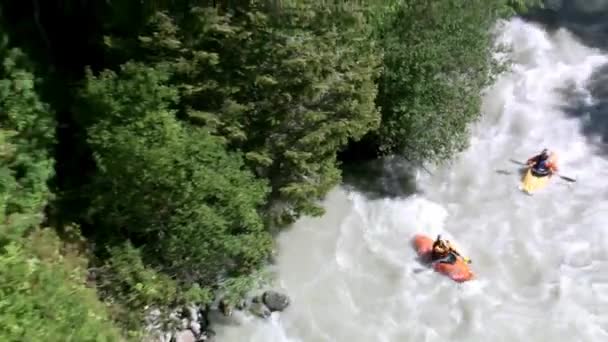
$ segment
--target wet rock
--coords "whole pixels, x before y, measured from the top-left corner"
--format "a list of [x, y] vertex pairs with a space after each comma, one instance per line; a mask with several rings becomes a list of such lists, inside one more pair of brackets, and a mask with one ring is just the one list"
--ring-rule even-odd
[[209, 316], [210, 305], [200, 306], [193, 303], [188, 305], [173, 309], [165, 308], [162, 310], [167, 310], [168, 315], [162, 315], [158, 308], [146, 308], [147, 312], [146, 319], [147, 324], [146, 329], [147, 335], [145, 341], [156, 342], [198, 342], [202, 341], [209, 342], [213, 341], [214, 332], [210, 328]]
[[147, 331], [153, 331], [161, 329], [162, 326], [161, 321], [161, 312], [159, 309], [155, 308], [151, 310], [150, 309], [144, 320], [146, 327]]
[[169, 314], [169, 321], [171, 325], [179, 325], [181, 321], [179, 313], [176, 311], [174, 311]]
[[202, 333], [198, 340], [198, 342], [213, 342], [214, 340], [215, 333], [211, 330], [210, 330]]
[[199, 312], [198, 307], [194, 305], [191, 305], [187, 307], [188, 317], [190, 321], [198, 321], [199, 319]]
[[173, 342], [173, 334], [170, 332], [154, 332], [147, 334], [144, 339], [145, 341], [162, 342]]
[[189, 327], [191, 331], [196, 335], [194, 336], [200, 336], [202, 332], [201, 328], [201, 324], [197, 321], [191, 321]]
[[222, 299], [219, 303], [219, 308], [223, 315], [227, 317], [233, 316], [232, 315], [233, 311], [232, 307], [228, 304]]
[[271, 314], [271, 310], [262, 303], [258, 301], [259, 302], [252, 302], [249, 309], [251, 313], [262, 318], [268, 318]]
[[180, 324], [181, 330], [185, 330], [188, 329], [190, 321], [186, 318], [185, 318], [181, 320], [181, 326]]
[[262, 297], [263, 302], [270, 311], [282, 311], [290, 304], [290, 300], [288, 296], [284, 294], [274, 291], [265, 291]]
[[175, 336], [175, 342], [197, 342], [197, 340], [194, 334], [191, 330], [183, 330], [178, 332]]
[[240, 301], [236, 306], [237, 311], [238, 310], [242, 310], [246, 309], [247, 305], [247, 301], [245, 300]]

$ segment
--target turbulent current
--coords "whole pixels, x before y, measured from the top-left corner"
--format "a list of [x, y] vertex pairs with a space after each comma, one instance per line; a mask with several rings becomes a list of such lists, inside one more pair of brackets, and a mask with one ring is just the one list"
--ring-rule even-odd
[[[291, 298], [291, 305], [282, 313], [265, 320], [235, 312], [234, 322], [216, 325], [218, 341], [292, 342], [505, 341], [608, 341], [608, 157], [600, 139], [593, 136], [595, 124], [584, 108], [593, 108], [598, 103], [589, 86], [608, 61], [608, 53], [586, 46], [565, 29], [550, 33], [538, 26], [519, 19], [512, 19], [497, 26], [497, 43], [511, 46], [505, 54], [513, 63], [510, 71], [503, 74], [485, 94], [481, 120], [473, 127], [470, 148], [457, 155], [450, 165], [419, 172], [416, 181], [417, 192], [413, 195], [376, 197], [346, 186], [335, 188], [323, 202], [327, 212], [322, 218], [303, 218], [278, 238], [279, 256], [275, 266], [279, 285]], [[455, 242], [473, 262], [471, 266], [477, 278], [461, 285], [418, 264], [410, 239], [417, 232], [434, 237], [439, 233]], [[518, 190], [520, 167], [508, 159], [524, 161], [545, 146], [558, 152], [562, 175], [578, 178], [575, 184], [554, 177], [548, 187], [530, 197]], [[397, 160], [384, 162], [385, 184], [391, 189], [401, 186], [394, 179], [404, 172]]]

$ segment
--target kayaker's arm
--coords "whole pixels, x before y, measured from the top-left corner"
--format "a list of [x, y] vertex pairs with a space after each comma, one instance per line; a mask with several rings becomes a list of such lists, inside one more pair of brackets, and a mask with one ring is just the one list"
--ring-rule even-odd
[[469, 258], [462, 255], [456, 250], [452, 248], [451, 251], [451, 252], [457, 256], [461, 257], [464, 261], [464, 262], [469, 263], [473, 262], [469, 259]]
[[446, 240], [447, 244], [449, 247], [450, 252], [451, 252], [457, 255], [457, 256], [461, 256], [462, 258], [462, 256], [454, 247], [449, 240]]

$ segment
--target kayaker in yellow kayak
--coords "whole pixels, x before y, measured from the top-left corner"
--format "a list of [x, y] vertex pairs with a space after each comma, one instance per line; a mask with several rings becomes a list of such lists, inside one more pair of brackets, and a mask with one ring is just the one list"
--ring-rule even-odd
[[541, 153], [527, 160], [527, 165], [532, 168], [531, 170], [533, 175], [537, 177], [541, 177], [550, 176], [558, 172], [557, 161], [557, 157], [555, 153], [549, 151], [546, 148], [541, 151]]

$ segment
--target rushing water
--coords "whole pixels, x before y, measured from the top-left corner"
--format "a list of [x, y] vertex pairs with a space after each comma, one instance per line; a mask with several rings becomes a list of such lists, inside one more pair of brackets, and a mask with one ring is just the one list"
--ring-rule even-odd
[[[608, 60], [608, 54], [584, 46], [565, 30], [550, 34], [539, 27], [516, 19], [500, 24], [498, 41], [513, 48], [508, 54], [514, 63], [511, 72], [503, 75], [485, 95], [482, 120], [474, 127], [470, 148], [460, 154], [451, 166], [432, 170], [433, 175], [419, 173], [417, 184], [420, 194], [399, 198], [370, 198], [362, 193], [342, 187], [334, 189], [325, 201], [326, 215], [320, 218], [304, 218], [279, 237], [278, 282], [292, 298], [289, 309], [267, 321], [236, 313], [238, 324], [216, 325], [219, 341], [285, 342], [456, 341], [608, 341], [608, 162], [600, 149], [584, 131], [585, 121], [571, 116], [566, 108], [573, 105], [592, 105], [594, 100], [587, 88], [588, 79]], [[472, 260], [477, 280], [460, 285], [421, 266], [416, 260], [410, 241], [413, 235], [420, 232], [434, 237], [440, 233], [456, 242]], [[558, 151], [562, 174], [579, 179], [573, 184], [555, 178], [547, 188], [531, 197], [518, 192], [519, 168], [508, 159], [523, 161], [544, 147]], [[397, 161], [388, 172], [401, 172]]]

